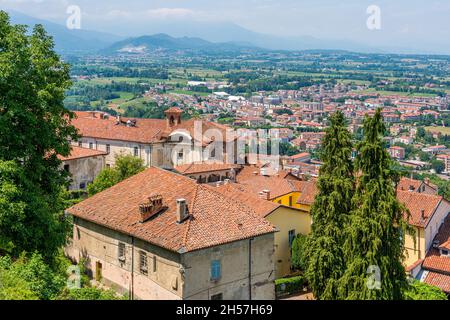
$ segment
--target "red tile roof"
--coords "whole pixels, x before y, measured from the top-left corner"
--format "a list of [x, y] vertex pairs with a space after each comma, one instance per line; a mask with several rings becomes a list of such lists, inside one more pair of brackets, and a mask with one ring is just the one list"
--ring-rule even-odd
[[413, 190], [415, 191], [419, 189], [419, 188], [422, 184], [422, 181], [420, 181], [404, 177], [402, 177], [397, 186], [397, 189], [402, 191], [406, 191]]
[[442, 273], [429, 272], [424, 280], [425, 283], [438, 287], [442, 290], [447, 293], [450, 293], [450, 275], [440, 274]]
[[70, 155], [66, 157], [59, 155], [58, 156], [59, 160], [66, 161], [78, 159], [97, 156], [106, 155], [107, 153], [102, 151], [86, 148], [75, 146], [70, 147], [72, 148]]
[[[102, 117], [104, 113], [96, 112], [80, 112], [75, 112], [76, 116], [71, 122], [79, 131], [82, 136], [103, 139], [125, 141], [144, 143], [152, 143], [160, 141], [164, 141], [168, 138], [170, 134], [177, 130], [183, 130], [188, 132], [192, 138], [196, 138], [194, 134], [195, 122], [197, 121], [201, 124], [203, 136], [201, 141], [203, 145], [209, 144], [214, 139], [205, 136], [206, 131], [210, 132], [214, 129], [221, 133], [223, 139], [231, 138], [225, 133], [229, 127], [212, 122], [193, 119], [185, 120], [173, 127], [168, 127], [166, 119], [143, 119], [127, 118], [121, 117], [120, 124], [114, 116]], [[134, 125], [126, 126], [129, 120], [134, 122]], [[215, 140], [219, 140], [217, 136]]]
[[194, 163], [192, 164], [188, 164], [182, 165], [175, 167], [176, 171], [182, 174], [192, 174], [209, 172], [222, 171], [227, 170], [236, 169], [240, 168], [240, 166], [232, 164], [222, 163]]
[[[427, 254], [424, 261], [423, 266], [425, 269], [443, 273], [450, 274], [450, 257], [442, 256], [437, 248], [431, 248]], [[448, 244], [450, 240], [450, 215], [448, 215], [444, 221], [435, 237], [433, 242], [437, 242], [439, 247], [444, 247], [446, 250]]]
[[226, 184], [220, 185], [217, 187], [211, 187], [217, 189], [220, 193], [232, 199], [243, 203], [250, 207], [262, 217], [266, 217], [272, 213], [275, 210], [281, 206], [281, 205], [273, 202], [265, 200], [261, 198], [256, 194], [252, 192], [248, 192], [248, 189], [244, 186], [239, 184], [233, 183]]
[[[406, 206], [409, 211], [411, 216], [408, 220], [409, 224], [421, 227], [426, 227], [433, 215], [438, 206], [443, 200], [443, 196], [432, 195], [415, 192], [407, 191], [397, 191], [397, 196], [398, 200]], [[422, 212], [423, 211], [424, 216], [422, 219]]]
[[318, 193], [317, 185], [317, 181], [313, 179], [313, 180], [308, 181], [304, 182], [303, 187], [300, 191], [301, 193], [297, 202], [298, 204], [311, 205], [314, 203], [315, 198]]
[[240, 184], [249, 192], [255, 194], [259, 194], [261, 191], [266, 190], [270, 191], [270, 199], [272, 199], [294, 192], [300, 191], [301, 185], [305, 182], [284, 178], [288, 175], [283, 175], [283, 177], [277, 176], [265, 176], [260, 174], [260, 168], [254, 167], [244, 167], [244, 169], [240, 171], [235, 180]]
[[[191, 251], [249, 238], [269, 233], [275, 232], [275, 227], [262, 218], [254, 209], [238, 201], [232, 200], [209, 186], [201, 185], [186, 177], [157, 168], [152, 167], [68, 209], [67, 212], [75, 216], [123, 233], [131, 235], [153, 244], [173, 251], [184, 252]], [[140, 223], [139, 204], [146, 202], [150, 194], [162, 194], [164, 204], [167, 209], [144, 223]], [[183, 223], [176, 223], [176, 200], [180, 198], [186, 199], [191, 217]]]

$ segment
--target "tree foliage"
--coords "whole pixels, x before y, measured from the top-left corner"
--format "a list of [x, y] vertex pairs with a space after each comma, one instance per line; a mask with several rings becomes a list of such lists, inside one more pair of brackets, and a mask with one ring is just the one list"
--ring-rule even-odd
[[[382, 137], [385, 129], [379, 108], [373, 117], [366, 117], [364, 124], [364, 140], [357, 145], [358, 153], [355, 164], [358, 176], [355, 194], [353, 198], [353, 209], [345, 228], [345, 239], [343, 251], [346, 262], [346, 270], [339, 282], [339, 295], [346, 299], [360, 300], [365, 299], [374, 300], [383, 299], [390, 300], [403, 298], [403, 290], [408, 287], [405, 270], [402, 264], [404, 257], [404, 247], [403, 234], [408, 229], [403, 219], [403, 213], [406, 209], [397, 200], [395, 187], [399, 178], [396, 172], [392, 171], [391, 159], [385, 148]], [[379, 281], [380, 287], [374, 281]]]
[[327, 129], [322, 145], [321, 159], [323, 163], [318, 180], [318, 192], [311, 210], [313, 224], [311, 233], [306, 244], [308, 263], [306, 274], [311, 288], [316, 298], [321, 299], [337, 299], [338, 281], [345, 269], [345, 262], [343, 257], [342, 246], [344, 240], [343, 229], [345, 218], [351, 210], [351, 201], [354, 191], [353, 164], [351, 158], [352, 147], [351, 136], [345, 125], [345, 120], [342, 112], [337, 112], [331, 118], [331, 126]]
[[298, 270], [304, 272], [306, 271], [307, 263], [307, 258], [305, 254], [306, 250], [307, 236], [300, 234], [298, 234], [294, 239], [292, 245], [292, 249], [291, 264], [293, 269]]
[[60, 192], [61, 188], [67, 181], [67, 175], [61, 167], [61, 162], [56, 155], [60, 154], [66, 156], [71, 152], [68, 140], [77, 138], [76, 129], [69, 123], [74, 115], [63, 107], [64, 93], [70, 85], [69, 66], [63, 63], [53, 49], [54, 45], [52, 40], [46, 33], [42, 26], [37, 25], [30, 34], [25, 26], [11, 25], [7, 14], [0, 10], [0, 187], [4, 192], [0, 197], [0, 249], [6, 250], [17, 256], [22, 251], [34, 252], [36, 249], [46, 257], [52, 257], [59, 247], [64, 244], [67, 227], [62, 214], [63, 207]]
[[100, 172], [98, 176], [94, 179], [93, 183], [88, 186], [88, 195], [91, 196], [109, 188], [113, 186], [121, 181], [134, 175], [144, 170], [145, 168], [142, 159], [134, 157], [130, 155], [121, 155], [116, 157], [115, 168], [106, 168]]
[[447, 300], [447, 296], [440, 288], [433, 286], [427, 284], [413, 279], [411, 286], [404, 292], [405, 299], [410, 300]]

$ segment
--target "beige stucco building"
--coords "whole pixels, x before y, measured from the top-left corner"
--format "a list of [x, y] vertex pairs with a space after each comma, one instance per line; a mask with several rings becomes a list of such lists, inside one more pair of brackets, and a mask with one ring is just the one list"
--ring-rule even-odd
[[93, 278], [136, 299], [274, 299], [274, 268], [274, 239], [275, 227], [257, 214], [253, 208], [223, 195], [213, 187], [199, 184], [189, 178], [153, 167], [66, 210], [74, 216], [73, 239], [66, 249], [67, 255], [78, 261], [84, 258]]
[[166, 111], [166, 119], [138, 119], [124, 118], [120, 116], [114, 117], [102, 112], [76, 112], [76, 118], [72, 120], [72, 124], [77, 128], [82, 137], [77, 141], [73, 141], [72, 144], [81, 147], [106, 152], [106, 166], [114, 166], [116, 157], [125, 154], [133, 155], [143, 160], [145, 166], [156, 166], [171, 169], [176, 166], [197, 162], [213, 160], [219, 157], [225, 158], [226, 148], [224, 142], [227, 138], [227, 127], [213, 122], [192, 119], [188, 120], [182, 120], [182, 110], [175, 108], [171, 108]]
[[69, 190], [82, 190], [86, 189], [88, 184], [93, 182], [93, 181], [105, 166], [105, 160], [106, 152], [86, 148], [82, 148], [77, 146], [73, 146], [70, 155], [66, 157], [58, 156], [62, 163], [63, 168], [70, 174], [70, 179]]

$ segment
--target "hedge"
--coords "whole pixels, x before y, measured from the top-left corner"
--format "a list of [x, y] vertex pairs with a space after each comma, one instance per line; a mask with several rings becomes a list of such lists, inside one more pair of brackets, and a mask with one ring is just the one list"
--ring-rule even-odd
[[296, 277], [284, 278], [283, 278], [275, 280], [275, 288], [277, 293], [280, 294], [290, 294], [298, 292], [300, 292], [303, 288], [306, 282], [304, 276], [294, 276]]

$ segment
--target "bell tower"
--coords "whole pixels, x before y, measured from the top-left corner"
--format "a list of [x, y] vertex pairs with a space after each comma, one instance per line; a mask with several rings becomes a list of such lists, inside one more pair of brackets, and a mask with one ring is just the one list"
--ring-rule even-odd
[[179, 125], [181, 122], [181, 116], [183, 112], [182, 110], [177, 107], [172, 107], [165, 111], [165, 113], [167, 121], [167, 127], [173, 127]]

